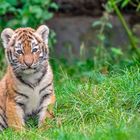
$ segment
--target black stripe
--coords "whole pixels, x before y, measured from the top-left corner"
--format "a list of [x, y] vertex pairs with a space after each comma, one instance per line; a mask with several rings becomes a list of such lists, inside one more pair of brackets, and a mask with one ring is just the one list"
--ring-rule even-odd
[[43, 47], [43, 57], [42, 61], [44, 61], [48, 59], [48, 51], [46, 47]]
[[30, 98], [28, 96], [15, 90], [16, 89], [13, 89], [15, 93], [26, 98], [26, 99]]
[[8, 57], [11, 64], [11, 65], [16, 66], [17, 64], [13, 58], [13, 55], [11, 51], [12, 50], [8, 51]]
[[24, 103], [16, 102], [17, 105], [21, 107], [24, 112], [25, 112], [25, 104]]
[[26, 85], [33, 89], [34, 89], [35, 86], [39, 83], [40, 83], [40, 82], [46, 73], [47, 69], [46, 71], [46, 68], [45, 68], [42, 73], [44, 73], [42, 75], [35, 84], [33, 84], [25, 81], [25, 79], [24, 81], [20, 75], [16, 75], [17, 79], [21, 80], [19, 81]]
[[12, 63], [12, 54], [11, 50], [8, 52], [9, 56], [9, 57]]
[[52, 111], [51, 113], [48, 108], [47, 111], [53, 119], [54, 117], [55, 119], [55, 116]]
[[7, 128], [1, 123], [0, 124], [0, 125], [2, 128], [3, 129]]
[[1, 105], [0, 108], [3, 112], [4, 114], [5, 112], [5, 111], [2, 107]]
[[17, 76], [18, 79], [24, 84], [28, 86], [33, 89], [35, 88], [31, 85], [31, 84], [24, 81], [21, 76]]
[[2, 107], [1, 105], [0, 108], [2, 110], [2, 114], [0, 114], [0, 115], [3, 119], [3, 120], [7, 126], [7, 121], [6, 120], [7, 118], [5, 114], [5, 111]]
[[42, 111], [43, 107], [40, 107], [37, 113], [38, 114]]
[[52, 82], [50, 83], [44, 87], [39, 91], [39, 94], [41, 94], [41, 92], [45, 90], [47, 88], [52, 85]]
[[0, 116], [2, 119], [5, 125], [6, 125], [5, 128], [8, 127], [7, 120], [6, 122], [6, 117], [1, 114], [0, 115]]
[[23, 93], [16, 92], [16, 94], [17, 94], [26, 98], [26, 99], [30, 98], [28, 96], [23, 94]]
[[6, 118], [7, 119], [4, 113], [3, 116], [1, 113], [0, 115], [5, 123], [7, 124]]
[[47, 71], [46, 68], [45, 68], [41, 77], [39, 78], [37, 83], [40, 83], [42, 79], [45, 75]]
[[38, 43], [42, 43], [40, 39], [38, 37], [34, 36], [35, 40], [36, 39]]
[[12, 55], [11, 57], [12, 54], [10, 50], [8, 51], [7, 52], [7, 56], [10, 62], [11, 64], [12, 62]]
[[28, 32], [28, 38], [32, 40], [34, 39], [33, 34], [32, 32]]
[[43, 95], [43, 96], [40, 101], [40, 106], [44, 101], [50, 94], [46, 93], [48, 94]]

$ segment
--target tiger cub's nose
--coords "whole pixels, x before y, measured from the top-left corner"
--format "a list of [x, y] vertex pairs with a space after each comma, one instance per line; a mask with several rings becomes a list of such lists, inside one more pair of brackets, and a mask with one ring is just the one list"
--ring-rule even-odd
[[24, 57], [24, 62], [26, 66], [30, 67], [33, 63], [33, 58], [29, 55], [28, 55]]

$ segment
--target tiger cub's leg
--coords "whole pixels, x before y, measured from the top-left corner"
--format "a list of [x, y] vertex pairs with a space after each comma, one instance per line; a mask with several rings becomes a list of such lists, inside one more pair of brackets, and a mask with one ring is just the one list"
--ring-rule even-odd
[[5, 97], [1, 95], [0, 96], [0, 131], [1, 131], [6, 128], [8, 127], [6, 115], [5, 110]]
[[44, 125], [45, 123], [46, 118], [50, 118], [50, 119], [54, 118], [53, 108], [55, 103], [55, 96], [53, 93], [48, 99], [47, 97], [45, 101], [44, 99], [44, 101], [41, 108], [42, 108], [39, 114], [39, 122], [38, 126], [40, 127]]
[[24, 130], [24, 124], [25, 126], [24, 117], [24, 113], [21, 107], [17, 105], [15, 101], [11, 99], [11, 101], [8, 97], [6, 104], [6, 113], [8, 125], [11, 129], [12, 127], [13, 129], [19, 131], [17, 130], [21, 131], [19, 130]]

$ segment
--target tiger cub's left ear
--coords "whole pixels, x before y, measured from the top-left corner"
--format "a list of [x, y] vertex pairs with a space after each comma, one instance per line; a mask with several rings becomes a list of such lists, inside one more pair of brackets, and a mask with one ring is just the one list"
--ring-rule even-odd
[[4, 48], [7, 48], [7, 46], [11, 38], [14, 33], [14, 29], [13, 31], [11, 28], [7, 28], [3, 30], [1, 34], [1, 37], [3, 42]]
[[40, 25], [36, 31], [37, 34], [39, 34], [45, 43], [46, 44], [48, 44], [48, 41], [49, 29], [46, 25], [41, 25], [41, 27]]

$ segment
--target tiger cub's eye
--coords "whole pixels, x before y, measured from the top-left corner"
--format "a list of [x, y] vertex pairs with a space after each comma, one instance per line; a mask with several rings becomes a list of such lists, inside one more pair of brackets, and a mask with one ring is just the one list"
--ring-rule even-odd
[[16, 51], [18, 54], [22, 54], [22, 50], [18, 50]]
[[32, 52], [37, 52], [39, 50], [37, 48], [33, 48]]

